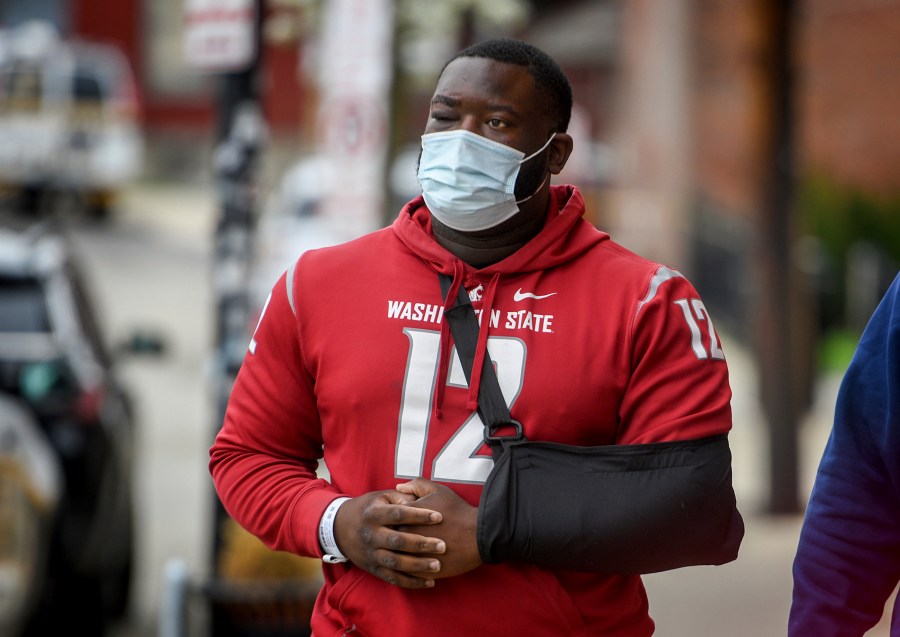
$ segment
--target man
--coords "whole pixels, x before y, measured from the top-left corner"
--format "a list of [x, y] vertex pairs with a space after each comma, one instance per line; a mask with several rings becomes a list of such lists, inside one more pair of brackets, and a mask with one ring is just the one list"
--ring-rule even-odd
[[[794, 587], [788, 630], [790, 637], [861, 637], [880, 620], [887, 601], [900, 580], [900, 279], [898, 275], [871, 317], [843, 379], [838, 394], [832, 431], [822, 457], [804, 520], [793, 567]], [[891, 636], [900, 636], [900, 601], [894, 602]]]
[[[571, 86], [555, 61], [524, 42], [503, 39], [478, 44], [458, 54], [443, 69], [432, 100], [417, 172], [424, 194], [406, 205], [392, 226], [337, 247], [308, 252], [276, 284], [235, 385], [223, 427], [211, 450], [211, 474], [228, 513], [273, 548], [323, 558], [325, 582], [312, 617], [313, 634], [416, 635], [614, 635], [637, 637], [654, 633], [640, 576], [538, 567], [524, 558], [485, 564], [477, 536], [480, 494], [493, 465], [476, 411], [479, 383], [467, 385], [443, 315], [456, 299], [442, 297], [438, 273], [453, 277], [453, 290], [463, 285], [481, 318], [475, 365], [493, 364], [507, 404], [529, 439], [585, 446], [659, 443], [725, 435], [731, 428], [730, 389], [721, 344], [698, 294], [681, 274], [630, 253], [584, 220], [584, 199], [574, 186], [550, 186], [550, 175], [560, 173], [574, 146], [566, 131], [572, 106]], [[696, 486], [682, 472], [643, 472], [642, 492], [655, 493], [664, 480], [682, 495], [645, 507], [670, 510], [673, 521]], [[730, 454], [714, 459], [730, 490]], [[320, 456], [329, 470], [330, 482], [315, 476]], [[579, 518], [551, 521], [579, 532]], [[556, 497], [579, 498], [578, 481]], [[527, 545], [527, 529], [512, 534]]]

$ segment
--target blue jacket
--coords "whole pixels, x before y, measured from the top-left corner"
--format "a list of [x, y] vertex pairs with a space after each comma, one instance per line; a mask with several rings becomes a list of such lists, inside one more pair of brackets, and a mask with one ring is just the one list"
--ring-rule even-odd
[[[833, 428], [820, 464], [804, 520], [793, 568], [794, 587], [788, 637], [859, 637], [880, 620], [886, 602], [900, 578], [900, 278], [899, 274], [871, 317], [845, 375], [837, 397]], [[892, 637], [900, 637], [900, 600], [893, 608]]]

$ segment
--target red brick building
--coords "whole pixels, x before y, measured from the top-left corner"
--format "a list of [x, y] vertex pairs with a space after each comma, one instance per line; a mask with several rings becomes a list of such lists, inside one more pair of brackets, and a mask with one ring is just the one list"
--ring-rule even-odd
[[887, 196], [900, 196], [900, 18], [900, 0], [806, 0], [798, 24], [800, 38], [798, 88], [799, 109], [803, 116], [799, 133], [803, 157], [803, 169], [812, 173], [823, 173], [843, 184]]

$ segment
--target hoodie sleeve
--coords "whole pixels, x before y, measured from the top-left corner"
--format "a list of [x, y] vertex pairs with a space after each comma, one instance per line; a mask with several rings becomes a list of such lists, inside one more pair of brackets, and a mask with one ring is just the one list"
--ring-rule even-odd
[[[822, 457], [804, 520], [793, 566], [794, 588], [789, 623], [789, 636], [816, 635], [822, 637], [860, 635], [880, 621], [885, 603], [900, 578], [900, 388], [900, 277], [897, 278], [876, 310], [864, 332], [845, 375], [838, 394], [832, 431]], [[899, 620], [895, 609], [894, 624]]]
[[620, 422], [617, 444], [629, 444], [692, 439], [727, 433], [731, 430], [731, 393], [724, 351], [709, 312], [695, 289], [683, 275], [672, 269], [660, 266], [648, 281], [644, 295], [636, 305], [631, 332], [631, 377], [619, 411]]
[[292, 270], [288, 270], [276, 283], [267, 302], [231, 392], [223, 423], [210, 450], [209, 468], [217, 492], [227, 513], [271, 548], [316, 557], [323, 555], [318, 540], [318, 522], [329, 502], [339, 495], [316, 474], [322, 447], [321, 429], [314, 396], [312, 379], [305, 366], [293, 308]]

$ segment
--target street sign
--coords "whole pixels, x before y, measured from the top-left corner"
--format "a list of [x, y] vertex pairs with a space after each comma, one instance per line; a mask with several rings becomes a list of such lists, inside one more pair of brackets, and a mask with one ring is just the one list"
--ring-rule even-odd
[[230, 71], [243, 70], [251, 64], [255, 53], [257, 44], [255, 34], [256, 6], [255, 0], [185, 0], [183, 23], [183, 41], [185, 61], [189, 66], [200, 70], [217, 71]]

